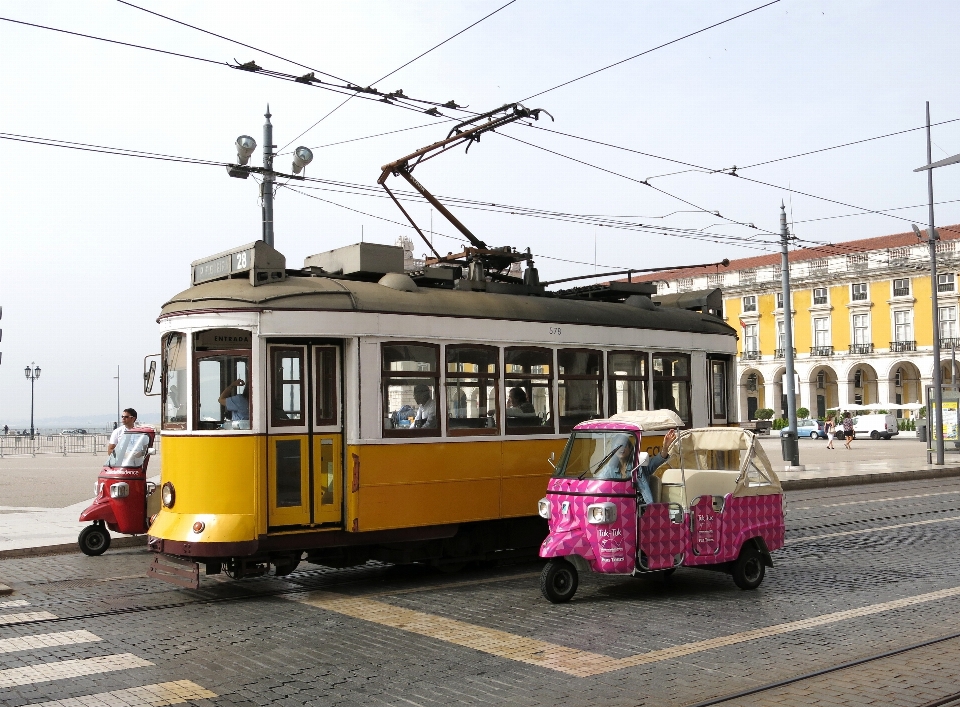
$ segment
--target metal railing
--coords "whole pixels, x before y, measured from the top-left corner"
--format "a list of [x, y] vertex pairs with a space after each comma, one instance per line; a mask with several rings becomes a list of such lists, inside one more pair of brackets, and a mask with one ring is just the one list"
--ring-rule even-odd
[[916, 352], [916, 341], [890, 341], [890, 351], [898, 353], [907, 352]]
[[941, 349], [950, 349], [954, 347], [960, 349], [960, 338], [954, 337], [941, 337], [940, 342]]
[[859, 355], [870, 354], [874, 353], [874, 345], [871, 343], [867, 344], [849, 344], [849, 354]]
[[0, 435], [0, 458], [7, 456], [35, 456], [39, 454], [59, 454], [63, 456], [70, 454], [105, 454], [109, 440], [109, 435], [105, 434], [79, 435], [43, 435], [37, 434], [32, 438], [28, 435]]
[[[775, 359], [781, 359], [785, 358], [785, 354], [786, 348], [776, 348], [775, 351]], [[792, 350], [794, 355], [797, 353], [795, 348]]]
[[827, 357], [833, 356], [834, 352], [833, 345], [829, 346], [814, 346], [810, 347], [810, 356]]
[[748, 361], [751, 360], [761, 360], [761, 353], [758, 351], [745, 351], [740, 354], [740, 360]]

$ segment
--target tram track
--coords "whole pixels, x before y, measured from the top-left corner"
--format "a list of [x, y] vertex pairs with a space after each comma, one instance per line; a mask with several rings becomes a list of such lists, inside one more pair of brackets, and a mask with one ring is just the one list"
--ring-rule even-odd
[[[685, 707], [711, 707], [752, 696], [771, 692], [780, 688], [871, 663], [943, 643], [960, 638], [960, 631], [917, 643], [838, 664], [825, 668], [805, 673], [774, 682], [702, 701], [685, 705]], [[916, 706], [918, 707], [944, 707], [960, 703], [960, 691]]]
[[787, 531], [790, 533], [796, 533], [806, 531], [829, 530], [850, 527], [848, 526], [887, 521], [900, 521], [921, 516], [934, 516], [940, 514], [953, 513], [960, 512], [960, 507], [952, 507], [948, 508], [940, 508], [903, 514], [894, 514], [868, 518], [854, 519], [821, 524], [797, 527], [788, 527]]

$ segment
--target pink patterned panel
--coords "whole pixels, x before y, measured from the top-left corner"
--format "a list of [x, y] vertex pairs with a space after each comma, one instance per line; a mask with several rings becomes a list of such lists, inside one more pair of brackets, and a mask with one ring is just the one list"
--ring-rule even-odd
[[574, 430], [616, 430], [640, 432], [642, 431], [639, 426], [629, 422], [613, 421], [586, 421], [576, 425]]
[[[631, 482], [623, 481], [563, 479], [553, 478], [549, 483], [547, 497], [551, 503], [550, 533], [540, 548], [540, 557], [561, 557], [577, 554], [587, 560], [594, 571], [615, 574], [630, 574], [634, 570], [636, 550], [636, 501]], [[599, 525], [587, 522], [587, 507], [593, 503], [614, 503], [618, 515], [614, 523]]]
[[692, 555], [701, 558], [708, 558], [713, 561], [719, 553], [722, 536], [723, 513], [713, 511], [713, 496], [705, 495], [700, 497], [690, 510], [691, 524], [692, 522], [691, 543]]
[[734, 498], [728, 495], [724, 506], [722, 532], [723, 542], [722, 553], [724, 561], [736, 559], [743, 543], [754, 537], [761, 537], [771, 552], [783, 546], [785, 529], [782, 508], [782, 494]]
[[639, 546], [645, 555], [648, 569], [663, 569], [671, 567], [675, 564], [675, 556], [685, 552], [688, 539], [687, 526], [686, 522], [678, 524], [671, 521], [671, 507], [667, 504], [656, 503], [646, 506], [639, 522]]

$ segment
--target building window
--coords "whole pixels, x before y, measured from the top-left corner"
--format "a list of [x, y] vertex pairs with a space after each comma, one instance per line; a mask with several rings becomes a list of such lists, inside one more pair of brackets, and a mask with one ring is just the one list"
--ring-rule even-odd
[[602, 385], [603, 378], [602, 353], [598, 351], [574, 349], [559, 349], [557, 353], [558, 381], [558, 411], [561, 433], [571, 431], [576, 424], [603, 416]]
[[895, 342], [907, 342], [912, 341], [912, 319], [910, 310], [899, 310], [894, 312], [895, 338]]
[[902, 387], [903, 373], [902, 368], [898, 368], [895, 373], [895, 387], [900, 388]]
[[826, 376], [825, 371], [822, 370], [817, 373], [817, 390], [824, 390], [826, 385]]
[[940, 335], [942, 339], [954, 339], [957, 335], [956, 321], [957, 315], [957, 306], [939, 307]]
[[778, 264], [773, 266], [773, 275], [774, 279], [782, 279], [782, 265]]
[[893, 279], [893, 296], [909, 296], [910, 292], [910, 280], [905, 278], [903, 279]]
[[724, 283], [724, 273], [716, 273], [714, 274], [708, 274], [708, 285], [716, 287], [722, 286]]
[[693, 289], [693, 278], [680, 278], [677, 282], [678, 289], [680, 292], [684, 292], [689, 291]]
[[864, 314], [853, 315], [854, 344], [858, 346], [862, 346], [870, 343], [868, 324], [868, 315]]
[[823, 317], [825, 318], [814, 318], [815, 346], [819, 348], [829, 347], [831, 345], [830, 341], [829, 318]]
[[938, 283], [937, 288], [938, 292], [953, 292], [955, 289], [955, 275], [952, 273], [947, 273], [945, 274], [938, 274]]
[[864, 405], [863, 404], [863, 395], [858, 393], [854, 397], [854, 401], [855, 405], [860, 406]]
[[743, 349], [745, 354], [756, 356], [759, 352], [758, 325], [754, 324], [749, 324], [744, 327], [744, 347]]
[[757, 312], [757, 300], [756, 296], [745, 296], [742, 298], [743, 312]]
[[776, 295], [776, 308], [778, 309], [782, 309], [783, 307], [783, 293], [781, 292], [777, 292]]
[[856, 301], [859, 300], [867, 300], [868, 296], [867, 283], [856, 283], [852, 285], [852, 300]]
[[809, 270], [811, 274], [821, 274], [826, 273], [828, 267], [828, 263], [827, 259], [814, 259], [809, 262]]
[[447, 425], [448, 435], [498, 434], [499, 348], [477, 345], [447, 345], [446, 350], [446, 383]]
[[689, 354], [663, 353], [658, 353], [653, 355], [653, 385], [654, 409], [670, 409], [677, 413], [687, 426], [691, 426], [690, 399], [690, 358]]
[[955, 241], [948, 241], [938, 240], [936, 243], [936, 253], [949, 253], [954, 251], [955, 245]]
[[816, 305], [823, 305], [827, 304], [827, 288], [815, 288], [813, 291], [813, 303]]
[[848, 271], [859, 271], [865, 269], [868, 264], [868, 254], [851, 254], [846, 257], [846, 265]]
[[382, 344], [383, 436], [438, 436], [440, 432], [437, 400], [439, 376], [439, 346], [426, 343]]
[[644, 352], [611, 352], [608, 356], [608, 362], [610, 415], [632, 410], [645, 410], [648, 406], [647, 386], [648, 376], [647, 372], [648, 354]]
[[758, 389], [758, 377], [756, 373], [752, 373], [747, 376], [746, 388], [748, 392], [756, 392]]
[[863, 373], [861, 369], [857, 369], [854, 374], [854, 387], [857, 389], [863, 389]]
[[777, 349], [782, 352], [785, 348], [785, 325], [783, 320], [778, 320], [776, 324], [777, 324]]
[[507, 407], [505, 412], [506, 434], [552, 434], [554, 425], [552, 411], [553, 351], [549, 349], [509, 347], [504, 350], [504, 372], [507, 391]]
[[757, 274], [756, 270], [745, 270], [740, 272], [739, 279], [741, 285], [751, 284], [755, 283], [757, 278]]
[[164, 335], [161, 344], [162, 353], [161, 368], [161, 425], [162, 429], [185, 429], [187, 420], [187, 405], [189, 397], [189, 388], [187, 384], [187, 339], [184, 333], [172, 332]]

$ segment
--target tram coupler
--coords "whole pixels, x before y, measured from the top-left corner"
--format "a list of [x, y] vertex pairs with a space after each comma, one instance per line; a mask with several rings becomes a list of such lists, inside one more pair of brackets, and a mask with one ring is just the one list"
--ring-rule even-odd
[[154, 556], [146, 575], [150, 577], [185, 588], [200, 589], [200, 566], [196, 562], [176, 557], [158, 554]]

